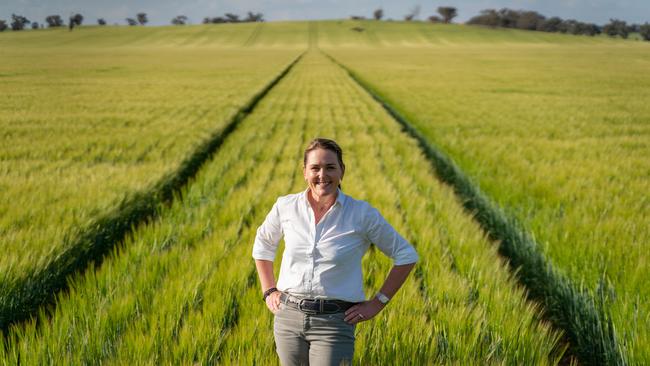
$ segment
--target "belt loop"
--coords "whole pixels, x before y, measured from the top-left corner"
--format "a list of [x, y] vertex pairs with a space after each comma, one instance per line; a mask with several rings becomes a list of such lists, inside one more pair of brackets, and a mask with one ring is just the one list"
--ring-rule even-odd
[[323, 313], [324, 311], [324, 301], [321, 297], [321, 299], [319, 299], [319, 305], [320, 313]]

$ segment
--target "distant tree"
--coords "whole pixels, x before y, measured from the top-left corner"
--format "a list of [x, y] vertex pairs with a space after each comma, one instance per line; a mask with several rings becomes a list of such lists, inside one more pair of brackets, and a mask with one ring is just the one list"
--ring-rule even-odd
[[128, 25], [131, 26], [135, 26], [139, 23], [133, 18], [127, 18], [125, 19]]
[[64, 22], [60, 15], [50, 15], [45, 18], [45, 20], [48, 25], [48, 27], [60, 27], [64, 25]]
[[0, 32], [6, 31], [5, 30], [9, 27], [8, 26], [5, 20], [0, 20]]
[[365, 20], [366, 18], [367, 17], [355, 15], [351, 15], [350, 18], [352, 20]]
[[31, 27], [33, 29], [38, 29], [39, 27], [39, 23], [37, 22], [32, 22]]
[[82, 14], [77, 13], [71, 17], [71, 19], [74, 23], [74, 26], [81, 26], [83, 22], [84, 18]]
[[21, 15], [12, 14], [12, 19], [11, 26], [12, 30], [17, 31], [23, 30], [30, 22], [27, 18]]
[[628, 32], [631, 33], [639, 33], [640, 27], [640, 25], [638, 24], [632, 24], [628, 25]]
[[415, 5], [408, 14], [404, 16], [404, 20], [407, 21], [411, 21], [415, 19], [419, 16], [421, 9], [420, 5]]
[[214, 24], [223, 23], [227, 23], [228, 21], [229, 20], [223, 17], [214, 17], [210, 19], [210, 22]]
[[639, 32], [644, 41], [650, 41], [650, 24], [646, 22], [642, 25], [639, 26]]
[[592, 36], [594, 36], [602, 33], [602, 32], [601, 28], [597, 25], [592, 23], [583, 23], [583, 25], [581, 33], [585, 35]]
[[236, 23], [240, 21], [238, 15], [231, 13], [227, 13], [225, 14], [224, 14], [227, 21], [228, 22], [232, 23]]
[[458, 15], [457, 13], [457, 9], [454, 7], [437, 7], [437, 12], [442, 16], [444, 23], [451, 23], [452, 19], [456, 17]]
[[443, 22], [443, 19], [435, 15], [431, 15], [433, 16], [428, 17], [428, 20], [433, 23], [438, 23]]
[[627, 39], [629, 35], [629, 32], [627, 28], [625, 27], [620, 27], [618, 31], [619, 36], [620, 36], [625, 39]]
[[224, 14], [224, 17], [204, 17], [202, 21], [203, 24], [229, 23], [248, 22], [264, 22], [264, 17], [263, 13], [259, 12], [257, 13], [248, 11], [245, 18], [241, 19], [238, 14], [228, 13]]
[[179, 15], [172, 19], [171, 22], [174, 25], [183, 25], [187, 24], [188, 18], [187, 16], [183, 15]]
[[573, 19], [567, 19], [569, 20], [564, 20], [560, 26], [560, 32], [562, 33], [575, 34], [579, 34], [580, 26], [579, 22]]
[[141, 13], [137, 13], [136, 17], [139, 24], [144, 26], [148, 21], [148, 18], [146, 13], [142, 12]]
[[[546, 19], [545, 16], [533, 11], [517, 10], [503, 8], [497, 11], [493, 9], [482, 10], [480, 15], [471, 18], [468, 22], [468, 24], [484, 25], [494, 27], [516, 28], [527, 30], [533, 30], [549, 32], [558, 32], [578, 35], [579, 34], [592, 36], [601, 33], [601, 28], [595, 24], [589, 23], [584, 23], [573, 19], [563, 20], [558, 17], [554, 17]], [[618, 30], [613, 32], [617, 34]]]
[[610, 21], [610, 23], [604, 25], [603, 28], [603, 32], [607, 35], [611, 37], [615, 37], [618, 33], [617, 28], [616, 30], [615, 24], [611, 24], [614, 22], [612, 21]]
[[534, 11], [518, 10], [503, 8], [499, 10], [489, 9], [482, 10], [478, 16], [473, 17], [467, 22], [468, 24], [483, 25], [493, 27], [516, 28], [526, 30], [534, 30], [552, 32], [562, 31], [566, 33], [570, 25], [573, 30], [575, 24], [563, 24], [564, 22], [561, 18], [555, 17], [547, 19], [545, 16]]
[[103, 26], [105, 26], [107, 23], [105, 19], [104, 18], [101, 18], [97, 19], [97, 21], [98, 25]]
[[518, 11], [506, 8], [503, 8], [498, 11], [500, 23], [499, 26], [507, 28], [515, 28], [517, 24], [520, 14]]
[[606, 24], [603, 28], [603, 33], [613, 37], [619, 34], [623, 38], [627, 38], [629, 33], [628, 28], [626, 22], [616, 19], [610, 19], [610, 23]]
[[536, 30], [540, 24], [544, 22], [545, 18], [544, 16], [534, 11], [522, 11], [517, 18], [516, 27], [520, 29], [527, 30]]
[[375, 20], [381, 20], [384, 14], [383, 9], [379, 8], [373, 12], [373, 16]]
[[571, 34], [579, 35], [583, 35], [588, 34], [588, 24], [583, 22], [577, 21], [576, 22], [573, 29], [572, 30]]
[[[629, 35], [629, 32], [627, 28], [625, 27], [620, 27], [618, 31], [618, 33], [622, 38], [627, 39]], [[623, 23], [625, 23], [624, 21]]]
[[547, 19], [546, 19], [538, 24], [537, 30], [538, 30], [546, 32], [558, 32], [561, 25], [563, 21], [561, 18], [557, 17], [552, 17]]
[[261, 13], [256, 13], [249, 11], [248, 13], [247, 11], [247, 16], [244, 21], [249, 22], [263, 22], [263, 14]]
[[469, 19], [468, 24], [477, 25], [481, 25], [493, 27], [497, 27], [501, 25], [499, 13], [493, 9], [485, 9], [480, 12], [480, 15], [473, 17]]

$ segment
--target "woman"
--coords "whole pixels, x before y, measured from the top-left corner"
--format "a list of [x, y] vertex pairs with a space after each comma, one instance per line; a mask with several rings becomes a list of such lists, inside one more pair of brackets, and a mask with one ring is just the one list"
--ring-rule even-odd
[[[258, 229], [253, 249], [253, 255], [264, 294], [263, 298], [269, 310], [275, 314], [274, 331], [277, 352], [282, 365], [337, 365], [351, 362], [354, 349], [354, 333], [356, 324], [371, 319], [382, 310], [404, 282], [418, 258], [414, 248], [393, 229], [374, 208], [364, 201], [356, 200], [344, 194], [340, 189], [345, 170], [341, 148], [332, 140], [317, 138], [305, 149], [303, 174], [308, 187], [305, 192], [279, 197], [264, 222]], [[379, 292], [371, 300], [365, 300], [362, 284], [361, 259], [371, 243], [394, 260], [394, 265]], [[273, 263], [278, 245], [284, 235], [285, 245], [278, 283], [274, 282]]]

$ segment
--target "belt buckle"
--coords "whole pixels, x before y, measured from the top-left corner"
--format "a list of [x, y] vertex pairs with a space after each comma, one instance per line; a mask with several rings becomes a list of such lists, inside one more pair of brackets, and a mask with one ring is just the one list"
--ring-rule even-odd
[[303, 308], [303, 303], [304, 305], [305, 301], [311, 301], [313, 300], [305, 299], [301, 299], [298, 305], [300, 311], [306, 314], [313, 315], [318, 314], [318, 312], [317, 310], [307, 309]]

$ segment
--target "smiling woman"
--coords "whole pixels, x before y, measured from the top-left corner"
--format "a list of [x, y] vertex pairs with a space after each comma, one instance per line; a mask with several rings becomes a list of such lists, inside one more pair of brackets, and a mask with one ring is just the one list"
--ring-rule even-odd
[[315, 221], [317, 224], [331, 205], [331, 199], [336, 197], [336, 191], [341, 188], [340, 183], [343, 178], [345, 171], [345, 166], [342, 160], [342, 152], [340, 148], [334, 141], [325, 139], [314, 139], [305, 151], [304, 158], [304, 177], [309, 187], [309, 190], [314, 193], [308, 196], [309, 201], [314, 209]]
[[[413, 247], [387, 223], [378, 211], [366, 202], [351, 198], [341, 191], [340, 184], [345, 172], [342, 150], [334, 140], [318, 138], [311, 142], [305, 151], [303, 174], [308, 187], [306, 191], [281, 197], [277, 200], [264, 222], [258, 229], [253, 249], [253, 255], [264, 293], [263, 298], [269, 310], [275, 314], [274, 333], [277, 353], [283, 365], [338, 365], [351, 362], [354, 350], [355, 328], [357, 323], [369, 320], [379, 313], [402, 285], [419, 257]], [[394, 266], [377, 295], [369, 301], [365, 299], [362, 279], [361, 260], [371, 243], [394, 260]], [[273, 263], [278, 245], [283, 236], [286, 241], [277, 288], [273, 271]]]

